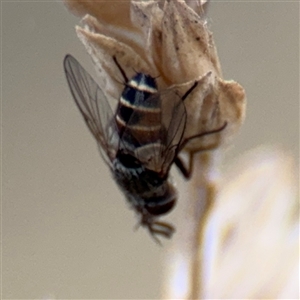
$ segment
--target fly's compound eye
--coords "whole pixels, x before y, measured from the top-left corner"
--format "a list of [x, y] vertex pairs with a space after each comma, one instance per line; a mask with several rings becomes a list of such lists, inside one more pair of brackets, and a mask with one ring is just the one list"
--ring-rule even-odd
[[156, 216], [160, 215], [165, 214], [172, 210], [176, 203], [176, 196], [172, 194], [173, 195], [169, 195], [169, 197], [154, 197], [149, 199], [146, 204], [145, 207], [149, 214]]

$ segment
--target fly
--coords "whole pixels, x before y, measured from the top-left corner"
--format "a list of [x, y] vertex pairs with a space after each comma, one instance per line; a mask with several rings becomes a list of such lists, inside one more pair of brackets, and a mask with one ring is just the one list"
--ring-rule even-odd
[[226, 127], [227, 122], [220, 128], [193, 136], [187, 139], [183, 139], [187, 116], [184, 101], [197, 85], [197, 82], [181, 97], [171, 90], [158, 91], [155, 78], [143, 73], [137, 73], [129, 80], [115, 57], [113, 59], [124, 79], [124, 88], [118, 100], [117, 109], [113, 111], [104, 93], [98, 85], [73, 56], [67, 55], [64, 60], [64, 69], [72, 95], [87, 125], [97, 142], [101, 154], [108, 165], [116, 182], [123, 192], [130, 205], [137, 213], [140, 219], [140, 224], [148, 229], [151, 235], [158, 241], [156, 234], [168, 238], [172, 236], [174, 229], [172, 225], [158, 220], [160, 216], [169, 212], [173, 209], [177, 199], [177, 192], [169, 177], [170, 168], [174, 162], [185, 177], [190, 178], [192, 166], [190, 158], [190, 165], [187, 169], [180, 159], [178, 154], [190, 140], [205, 135], [219, 132]]

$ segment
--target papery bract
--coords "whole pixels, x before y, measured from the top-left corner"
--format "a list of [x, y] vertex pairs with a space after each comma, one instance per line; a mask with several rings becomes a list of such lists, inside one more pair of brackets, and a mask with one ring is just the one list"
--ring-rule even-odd
[[117, 5], [113, 2], [74, 1], [66, 0], [65, 2], [71, 11], [84, 18], [82, 19], [83, 27], [76, 27], [77, 33], [95, 63], [98, 72], [100, 85], [109, 97], [118, 99], [124, 86], [118, 83], [123, 79], [112, 59], [114, 55], [126, 73], [128, 78], [132, 77], [136, 71], [145, 73], [157, 78], [159, 88], [164, 89], [168, 88], [175, 89], [183, 95], [195, 82], [199, 82], [197, 87], [185, 102], [188, 118], [185, 134], [185, 138], [219, 128], [227, 121], [227, 127], [222, 132], [194, 140], [186, 146], [185, 150], [191, 151], [213, 149], [227, 142], [238, 130], [243, 122], [245, 115], [245, 91], [236, 81], [226, 81], [222, 79], [221, 69], [213, 39], [212, 34], [208, 29], [204, 14], [199, 1], [195, 2], [174, 0], [170, 1], [122, 1]]

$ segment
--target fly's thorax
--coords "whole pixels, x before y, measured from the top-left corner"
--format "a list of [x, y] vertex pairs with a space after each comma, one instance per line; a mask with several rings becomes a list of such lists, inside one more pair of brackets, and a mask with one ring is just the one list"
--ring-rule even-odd
[[158, 215], [165, 214], [173, 208], [176, 202], [177, 198], [176, 190], [173, 185], [168, 179], [168, 176], [161, 177], [159, 173], [146, 168], [137, 161], [132, 155], [121, 153], [119, 153], [116, 158], [113, 164], [113, 174], [116, 181], [125, 193], [130, 203], [134, 206], [136, 210], [144, 213], [146, 212], [151, 215]]
[[164, 184], [166, 181], [166, 176], [162, 177], [159, 173], [148, 169], [133, 155], [121, 150], [119, 150], [113, 163], [113, 174], [119, 185], [132, 194], [137, 195], [145, 195], [157, 189], [157, 192], [161, 195], [163, 194]]

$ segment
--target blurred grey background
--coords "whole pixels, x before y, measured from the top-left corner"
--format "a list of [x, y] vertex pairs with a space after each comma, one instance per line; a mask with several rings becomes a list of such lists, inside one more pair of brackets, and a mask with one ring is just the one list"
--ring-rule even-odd
[[[2, 142], [2, 299], [49, 299], [159, 299], [161, 285], [163, 281], [161, 269], [164, 247], [159, 247], [142, 228], [134, 232], [136, 221], [134, 214], [127, 206], [100, 157], [95, 142], [87, 129], [71, 97], [64, 75], [62, 62], [66, 53], [72, 53], [88, 70], [93, 71], [90, 59], [75, 34], [74, 27], [79, 21], [58, 2], [2, 2]], [[299, 146], [299, 2], [227, 2], [211, 2], [208, 15], [208, 20], [214, 35], [225, 79], [233, 79], [241, 83], [246, 90], [248, 101], [247, 118], [239, 136], [234, 141], [234, 145], [228, 150], [224, 159], [223, 172], [240, 155], [247, 150], [262, 144], [278, 145], [295, 156], [297, 163]], [[166, 248], [169, 242], [164, 242]]]

